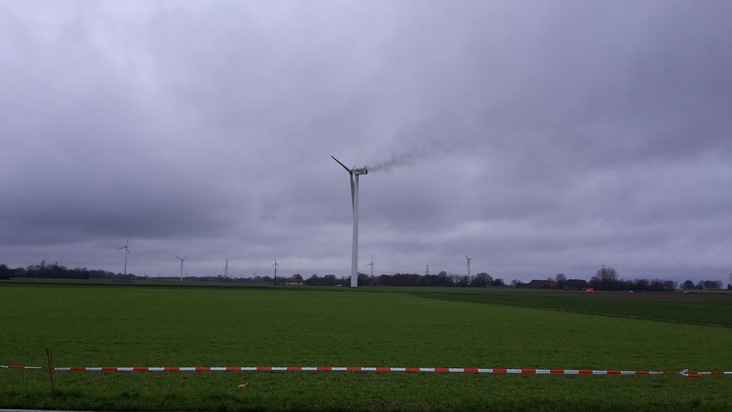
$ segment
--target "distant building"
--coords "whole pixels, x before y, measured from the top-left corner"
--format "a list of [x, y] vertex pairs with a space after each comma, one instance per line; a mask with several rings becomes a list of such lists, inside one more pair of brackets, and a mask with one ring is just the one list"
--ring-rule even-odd
[[590, 283], [585, 280], [579, 279], [570, 279], [564, 282], [564, 289], [567, 290], [584, 290], [588, 288]]
[[553, 282], [548, 280], [532, 280], [527, 284], [523, 284], [519, 287], [525, 288], [544, 289], [552, 288], [551, 287]]
[[[547, 289], [558, 288], [557, 283], [551, 280], [533, 280], [525, 284], [521, 283], [517, 283], [515, 287], [519, 288]], [[563, 287], [564, 290], [584, 290], [589, 287], [589, 283], [585, 280], [579, 279], [569, 279], [564, 282]]]

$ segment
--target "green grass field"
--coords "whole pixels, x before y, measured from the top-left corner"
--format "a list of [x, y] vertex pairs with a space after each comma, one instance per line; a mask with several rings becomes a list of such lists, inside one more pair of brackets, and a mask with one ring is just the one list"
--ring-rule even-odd
[[[502, 290], [294, 288], [174, 288], [126, 286], [20, 285], [9, 282], [0, 284], [0, 365], [46, 365], [46, 348], [52, 348], [55, 366], [373, 366], [521, 368], [732, 371], [732, 295], [687, 296], [680, 294], [594, 294]], [[0, 408], [34, 408], [88, 410], [668, 410], [732, 410], [732, 376], [713, 376], [695, 380], [678, 375], [658, 376], [562, 376], [347, 372], [193, 372], [139, 373], [55, 372], [53, 392], [47, 371], [0, 369]]]

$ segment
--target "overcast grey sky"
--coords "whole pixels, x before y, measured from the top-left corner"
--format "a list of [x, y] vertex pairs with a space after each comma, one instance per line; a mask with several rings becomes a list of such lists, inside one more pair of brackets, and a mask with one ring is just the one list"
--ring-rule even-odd
[[231, 275], [269, 274], [275, 254], [282, 273], [347, 275], [350, 271], [351, 211], [348, 174], [329, 157], [333, 154], [349, 165], [373, 167], [361, 180], [360, 265], [364, 273], [373, 255], [375, 274], [440, 272], [465, 274], [465, 255], [472, 256], [471, 273], [485, 272], [508, 281], [564, 275], [589, 279], [602, 264], [616, 268], [621, 278], [708, 279], [728, 281], [732, 266], [732, 7], [731, 1], [317, 1], [0, 1], [0, 262], [15, 267], [46, 262], [123, 272], [125, 240], [129, 237], [128, 271], [140, 275], [177, 275], [181, 265], [174, 255], [187, 255], [185, 274], [223, 274], [227, 258]]

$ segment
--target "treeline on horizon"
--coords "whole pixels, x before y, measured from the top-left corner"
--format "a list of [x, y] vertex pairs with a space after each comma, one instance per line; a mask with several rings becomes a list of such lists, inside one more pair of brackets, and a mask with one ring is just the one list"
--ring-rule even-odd
[[[591, 288], [598, 290], [668, 291], [679, 289], [720, 290], [723, 286], [722, 281], [702, 280], [696, 283], [688, 279], [679, 286], [675, 281], [656, 279], [651, 280], [643, 279], [627, 280], [619, 279], [615, 269], [602, 267], [589, 281], [574, 279], [566, 279], [565, 275], [559, 274], [554, 278], [523, 283], [514, 279], [509, 286], [518, 287], [557, 289], [582, 289]], [[474, 275], [450, 275], [443, 271], [435, 275], [406, 274], [399, 273], [388, 275], [384, 274], [376, 276], [359, 273], [358, 280], [359, 286], [399, 286], [422, 287], [501, 287], [508, 286], [502, 278], [494, 278], [485, 272]], [[4, 264], [0, 264], [0, 280], [8, 280], [12, 278], [97, 280], [109, 280], [128, 281], [153, 279], [158, 280], [180, 280], [180, 276], [153, 277], [124, 274], [100, 270], [90, 270], [86, 268], [68, 268], [57, 263], [48, 265], [43, 260], [40, 264], [12, 269]], [[350, 286], [350, 277], [338, 277], [332, 274], [321, 276], [314, 274], [305, 280], [299, 273], [294, 275], [274, 278], [270, 276], [232, 277], [219, 275], [213, 276], [187, 276], [182, 279], [189, 281], [212, 282], [226, 282], [256, 284], [288, 284], [314, 286]], [[727, 285], [727, 289], [732, 290], [732, 285]]]
[[[645, 279], [626, 280], [620, 279], [616, 270], [610, 267], [606, 267], [603, 265], [590, 280], [589, 287], [598, 290], [621, 290], [644, 291], [667, 291], [676, 290], [678, 285], [677, 282], [667, 280], [657, 279], [649, 281]], [[696, 283], [690, 280], [687, 280], [682, 283], [680, 288], [686, 290], [694, 289], [705, 290], [721, 290], [723, 285], [722, 281], [702, 280]], [[555, 278], [558, 280], [564, 275], [560, 274]], [[726, 287], [732, 291], [732, 283]]]

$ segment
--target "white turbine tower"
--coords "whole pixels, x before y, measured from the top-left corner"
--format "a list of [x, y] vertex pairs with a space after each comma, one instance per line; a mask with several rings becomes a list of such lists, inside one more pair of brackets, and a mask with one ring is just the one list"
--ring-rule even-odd
[[129, 238], [130, 237], [128, 237], [124, 246], [117, 248], [120, 249], [125, 249], [124, 271], [123, 274], [126, 275], [127, 265], [127, 258], [131, 253], [128, 246]]
[[358, 287], [358, 216], [359, 192], [359, 176], [367, 174], [368, 170], [364, 167], [359, 169], [354, 168], [350, 169], [332, 155], [331, 157], [349, 173], [350, 177], [352, 203], [353, 215], [353, 227], [352, 250], [351, 281], [351, 287]]
[[466, 254], [467, 264], [467, 274], [469, 278], [470, 276], [470, 263], [472, 259], [473, 258], [469, 258]]
[[183, 279], [183, 263], [185, 259], [190, 255], [188, 253], [185, 257], [181, 258], [176, 255], [175, 256], [176, 258], [180, 260], [181, 264], [180, 271], [180, 280], [182, 283]]
[[274, 278], [273, 285], [276, 285], [277, 283], [277, 269], [279, 266], [276, 260], [276, 255], [274, 258], [274, 264], [270, 267], [273, 268], [274, 268]]

